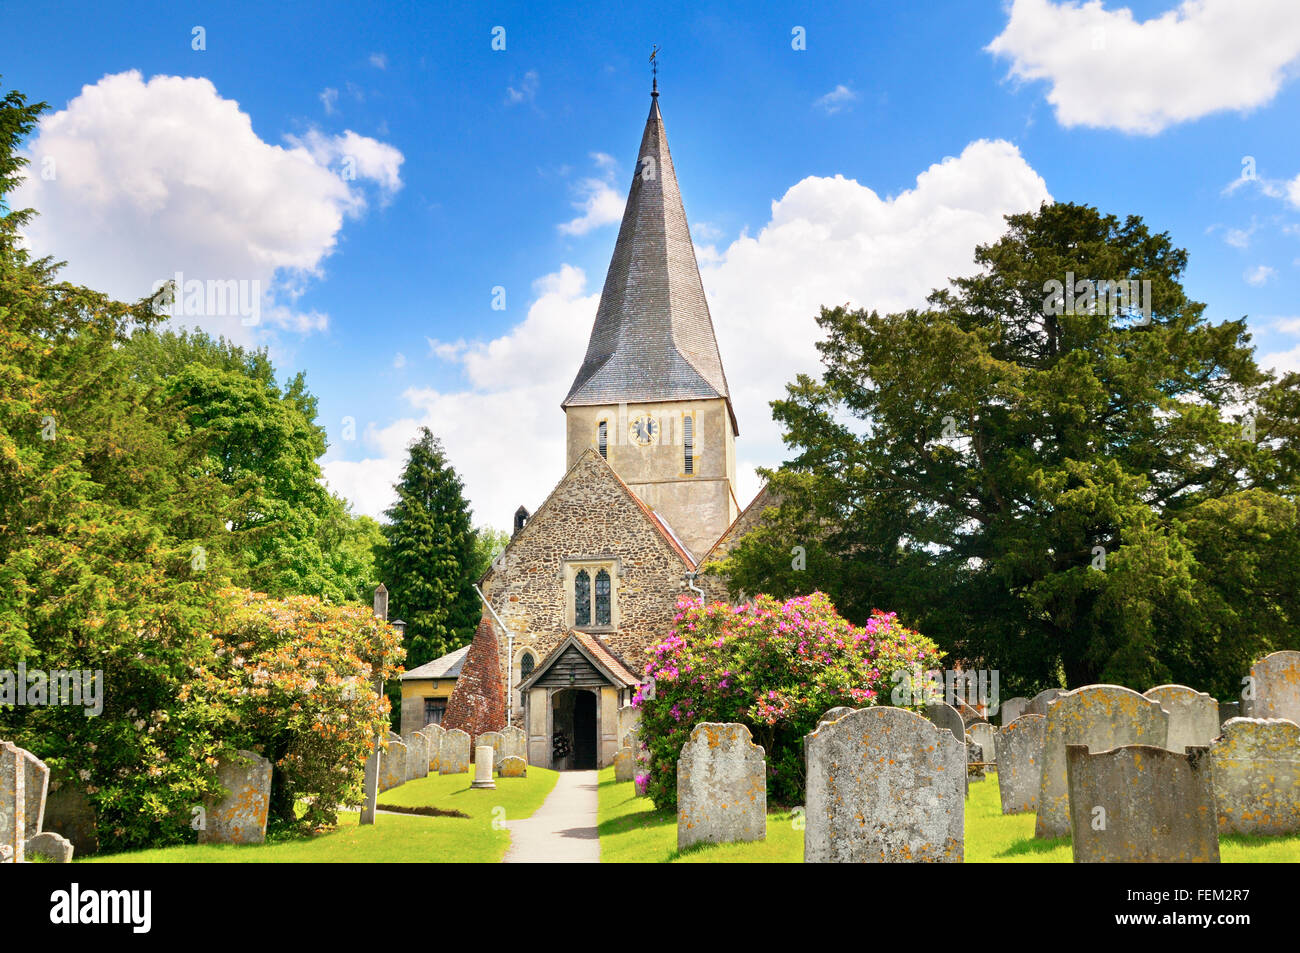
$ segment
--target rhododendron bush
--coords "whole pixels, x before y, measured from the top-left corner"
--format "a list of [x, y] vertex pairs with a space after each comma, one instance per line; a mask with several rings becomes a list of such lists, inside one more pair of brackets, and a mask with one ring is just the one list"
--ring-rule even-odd
[[648, 749], [649, 767], [646, 791], [658, 808], [676, 807], [676, 760], [693, 727], [700, 722], [734, 722], [746, 725], [767, 754], [769, 803], [788, 805], [802, 804], [805, 778], [802, 740], [827, 710], [836, 706], [862, 707], [890, 703], [893, 671], [933, 668], [941, 654], [932, 641], [900, 624], [894, 614], [875, 610], [865, 626], [857, 628], [839, 615], [827, 595], [818, 592], [784, 602], [763, 595], [743, 607], [681, 598], [672, 629], [661, 643], [651, 647], [645, 674], [655, 681], [651, 698], [639, 692], [633, 702], [642, 709], [642, 738]]

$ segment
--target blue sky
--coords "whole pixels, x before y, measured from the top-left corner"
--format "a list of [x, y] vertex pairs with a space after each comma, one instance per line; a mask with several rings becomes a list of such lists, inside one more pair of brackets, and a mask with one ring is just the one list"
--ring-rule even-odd
[[[930, 288], [969, 269], [973, 244], [997, 238], [1002, 216], [1052, 197], [1142, 216], [1191, 254], [1185, 285], [1213, 320], [1249, 315], [1262, 363], [1300, 369], [1300, 8], [1291, 0], [1063, 4], [962, 1], [921, 5], [662, 3], [580, 9], [558, 5], [131, 4], [55, 4], [13, 13], [0, 45], [3, 82], [52, 107], [30, 149], [33, 175], [17, 200], [42, 212], [29, 237], [36, 249], [69, 261], [67, 276], [133, 299], [169, 275], [256, 281], [265, 298], [257, 326], [220, 314], [181, 319], [270, 348], [282, 373], [305, 369], [333, 445], [323, 462], [331, 485], [372, 515], [383, 509], [407, 441], [422, 422], [444, 438], [481, 521], [505, 528], [516, 505], [535, 507], [563, 473], [562, 399], [582, 357], [648, 108], [650, 44], [661, 46], [661, 106], [740, 422], [741, 497], [758, 489], [751, 467], [779, 463], [783, 450], [766, 405], [797, 372], [815, 369], [816, 306], [841, 303], [892, 309], [918, 304]], [[494, 27], [505, 27], [505, 50], [492, 49]], [[505, 288], [505, 309], [492, 308], [496, 288]]]

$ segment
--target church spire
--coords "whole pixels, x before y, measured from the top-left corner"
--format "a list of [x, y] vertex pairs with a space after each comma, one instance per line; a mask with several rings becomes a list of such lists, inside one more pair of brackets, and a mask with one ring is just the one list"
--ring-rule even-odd
[[734, 432], [738, 431], [659, 107], [656, 75], [650, 107], [622, 221], [584, 361], [562, 406], [591, 405], [719, 398], [725, 399]]

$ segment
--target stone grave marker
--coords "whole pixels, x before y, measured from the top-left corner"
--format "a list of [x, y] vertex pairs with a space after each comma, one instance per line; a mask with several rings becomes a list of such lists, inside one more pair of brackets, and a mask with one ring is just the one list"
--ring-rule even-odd
[[1073, 858], [1076, 863], [1218, 863], [1220, 858], [1210, 759], [1207, 747], [1190, 747], [1185, 753], [1143, 744], [1130, 745], [1094, 752], [1085, 744], [1067, 744], [1066, 751]]
[[615, 782], [629, 782], [634, 780], [635, 774], [635, 759], [634, 750], [628, 746], [623, 746], [616, 751], [613, 761], [615, 772]]
[[1048, 705], [1064, 694], [1064, 690], [1059, 688], [1051, 688], [1039, 693], [1033, 697], [1025, 708], [1023, 713], [1045, 715], [1047, 714]]
[[25, 848], [27, 857], [40, 856], [45, 862], [54, 863], [71, 863], [74, 855], [75, 849], [71, 841], [57, 833], [45, 831], [27, 839]]
[[505, 756], [498, 766], [498, 773], [501, 778], [521, 778], [527, 776], [528, 763], [526, 759], [518, 756]]
[[474, 778], [471, 784], [471, 788], [492, 789], [496, 787], [493, 777], [495, 749], [490, 745], [481, 745], [475, 747]]
[[941, 728], [915, 712], [893, 707], [877, 706], [857, 710], [833, 723], [822, 725], [806, 738], [808, 771], [805, 818], [805, 862], [962, 862], [964, 854], [964, 805], [965, 749], [948, 728]]
[[987, 723], [981, 722], [970, 726], [967, 732], [973, 742], [979, 745], [982, 750], [983, 761], [987, 763], [996, 763], [995, 741], [996, 729]]
[[965, 723], [957, 709], [945, 703], [935, 703], [937, 704], [926, 705], [923, 713], [925, 717], [937, 726], [950, 730], [956, 740], [965, 744]]
[[679, 851], [698, 842], [719, 843], [762, 840], [766, 838], [766, 765], [764, 748], [753, 743], [749, 729], [742, 724], [705, 722], [695, 726], [681, 751], [677, 765], [677, 830]]
[[1238, 701], [1225, 702], [1221, 701], [1218, 704], [1220, 729], [1230, 719], [1238, 717], [1242, 717], [1242, 703]]
[[390, 736], [386, 749], [381, 751], [380, 762], [379, 791], [386, 791], [404, 784], [407, 778], [407, 748], [398, 735], [399, 740], [394, 740]]
[[443, 728], [437, 724], [430, 723], [423, 728], [422, 732], [426, 737], [428, 744], [429, 765], [428, 770], [430, 774], [440, 773], [440, 765], [442, 741], [445, 733]]
[[427, 777], [429, 771], [428, 738], [422, 731], [415, 731], [403, 736], [403, 741], [407, 748], [406, 769], [406, 780], [412, 780]]
[[1250, 673], [1254, 690], [1254, 697], [1249, 706], [1249, 717], [1265, 719], [1284, 718], [1300, 724], [1300, 651], [1277, 651], [1252, 664]]
[[825, 712], [819, 720], [819, 725], [835, 721], [856, 710], [847, 706], [835, 706]]
[[995, 733], [995, 743], [1000, 800], [1003, 814], [1031, 813], [1036, 811], [1045, 741], [1046, 716], [1033, 714], [1024, 714]]
[[454, 774], [467, 773], [469, 769], [469, 758], [470, 736], [464, 731], [460, 729], [453, 729], [443, 733], [441, 748], [439, 774]]
[[1021, 696], [1016, 696], [1000, 704], [999, 711], [1002, 727], [1008, 726], [1025, 712], [1030, 700]]
[[0, 847], [7, 848], [8, 855], [15, 863], [24, 860], [26, 841], [41, 831], [49, 779], [49, 769], [42, 761], [30, 752], [9, 742], [0, 742]]
[[527, 761], [527, 731], [517, 726], [511, 726], [501, 731], [502, 743], [500, 751], [501, 759], [498, 763], [499, 767], [508, 757], [518, 757]]
[[476, 754], [479, 747], [488, 746], [493, 749], [494, 759], [494, 765], [499, 762], [502, 755], [501, 748], [503, 739], [501, 733], [497, 731], [491, 731], [480, 734], [473, 742]]
[[272, 765], [269, 760], [252, 751], [240, 750], [233, 757], [224, 757], [218, 762], [217, 773], [218, 780], [227, 793], [221, 800], [205, 805], [205, 823], [198, 833], [198, 843], [203, 844], [259, 844], [264, 842], [268, 817], [272, 775]]
[[1211, 696], [1182, 685], [1162, 685], [1145, 691], [1144, 696], [1156, 700], [1168, 714], [1168, 732], [1165, 747], [1172, 751], [1181, 752], [1188, 746], [1208, 746], [1219, 733], [1218, 701]]
[[1224, 724], [1221, 735], [1210, 745], [1219, 832], [1224, 833], [1273, 835], [1300, 833], [1300, 726], [1287, 719], [1258, 719], [1234, 718]]

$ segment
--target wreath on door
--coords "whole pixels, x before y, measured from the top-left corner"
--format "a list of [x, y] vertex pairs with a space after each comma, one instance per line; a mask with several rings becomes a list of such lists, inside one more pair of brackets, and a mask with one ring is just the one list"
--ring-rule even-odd
[[572, 747], [569, 738], [563, 732], [556, 732], [553, 737], [553, 750], [552, 755], [553, 761], [560, 761], [572, 753]]

